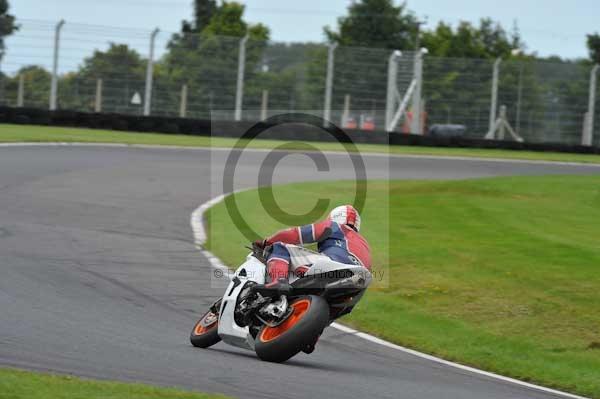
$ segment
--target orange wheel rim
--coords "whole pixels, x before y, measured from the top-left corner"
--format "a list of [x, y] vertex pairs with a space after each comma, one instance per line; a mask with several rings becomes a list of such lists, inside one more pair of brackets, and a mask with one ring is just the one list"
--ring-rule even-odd
[[293, 310], [291, 315], [281, 324], [275, 327], [270, 327], [266, 326], [262, 331], [260, 335], [260, 340], [263, 342], [268, 342], [279, 337], [294, 326], [299, 322], [310, 307], [310, 302], [307, 298], [296, 302], [292, 303]]
[[202, 323], [205, 318], [204, 316], [196, 325], [194, 329], [194, 335], [201, 335], [207, 332], [216, 326], [218, 322], [218, 320], [205, 327]]

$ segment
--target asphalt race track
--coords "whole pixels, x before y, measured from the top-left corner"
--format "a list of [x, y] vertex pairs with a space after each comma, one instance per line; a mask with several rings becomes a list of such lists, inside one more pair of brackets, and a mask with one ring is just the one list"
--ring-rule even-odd
[[[210, 177], [222, 175], [226, 152], [194, 149], [123, 148], [106, 146], [0, 146], [0, 365], [68, 373], [95, 378], [144, 382], [252, 398], [455, 398], [459, 399], [508, 398], [549, 398], [557, 396], [453, 368], [374, 344], [332, 328], [326, 333], [311, 356], [302, 354], [283, 365], [262, 363], [251, 353], [220, 344], [207, 351], [191, 347], [187, 338], [198, 313], [222, 293], [210, 285], [211, 266], [194, 246], [189, 221], [192, 210], [220, 192], [220, 182]], [[484, 176], [530, 174], [600, 173], [600, 167], [472, 160], [401, 157], [366, 156], [368, 178], [458, 178]], [[331, 171], [318, 173], [311, 159], [298, 154], [285, 157], [276, 167], [276, 182], [349, 178], [354, 175], [346, 155], [327, 155]], [[258, 151], [244, 154], [236, 176], [236, 188], [256, 186], [257, 170], [267, 152]]]

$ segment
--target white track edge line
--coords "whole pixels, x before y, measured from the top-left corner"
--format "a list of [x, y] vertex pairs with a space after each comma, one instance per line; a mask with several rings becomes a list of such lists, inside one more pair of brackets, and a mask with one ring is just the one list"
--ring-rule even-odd
[[[590, 399], [581, 396], [533, 384], [461, 364], [453, 362], [395, 344], [374, 336], [334, 322], [331, 326], [343, 332], [385, 347], [396, 350], [424, 359], [440, 364], [494, 379], [518, 385], [539, 391], [574, 399]], [[202, 204], [192, 212], [190, 222], [194, 236], [194, 242], [196, 246], [208, 260], [212, 268], [223, 271], [225, 276], [229, 276], [230, 269], [214, 254], [203, 247], [206, 242], [207, 236], [204, 226], [204, 213], [211, 207], [223, 201], [228, 194], [222, 194]], [[238, 193], [245, 190], [238, 190], [233, 193]]]
[[[571, 162], [565, 161], [531, 160], [524, 159], [475, 157], [444, 155], [422, 154], [389, 154], [373, 152], [356, 152], [349, 155], [357, 154], [363, 157], [381, 157], [394, 158], [417, 159], [428, 159], [451, 160], [477, 162], [507, 163], [522, 164], [545, 165], [570, 166], [579, 166], [595, 168], [600, 168], [600, 163]], [[167, 145], [135, 144], [111, 143], [61, 142], [25, 142], [21, 143], [0, 143], [0, 148], [5, 147], [73, 147], [77, 146], [84, 147], [103, 147], [126, 148], [159, 149], [187, 150], [218, 151], [231, 151], [233, 148], [225, 147], [202, 147]], [[255, 152], [260, 152], [283, 151], [281, 150], [254, 148], [244, 148], [244, 151]], [[320, 151], [321, 153], [329, 155], [347, 155], [347, 153], [340, 151]], [[314, 151], [289, 150], [289, 152], [294, 152], [305, 153]]]

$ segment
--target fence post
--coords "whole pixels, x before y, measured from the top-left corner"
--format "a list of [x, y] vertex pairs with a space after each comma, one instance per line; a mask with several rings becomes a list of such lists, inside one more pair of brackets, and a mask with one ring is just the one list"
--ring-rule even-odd
[[[8, 105], [8, 102], [5, 97], [6, 97], [6, 94], [4, 90], [5, 83], [6, 85], [5, 79], [0, 78], [0, 102], [2, 102], [4, 104]], [[0, 75], [2, 72], [2, 65], [0, 61]]]
[[[504, 140], [505, 136], [505, 123], [501, 123], [498, 127], [498, 139], [500, 140]], [[500, 113], [499, 117], [504, 121], [508, 120], [507, 119], [506, 114], [507, 109], [505, 105], [501, 105], [500, 109]]]
[[328, 59], [327, 64], [325, 92], [324, 110], [323, 114], [324, 124], [326, 127], [331, 118], [331, 108], [332, 96], [334, 73], [335, 51], [337, 47], [337, 43], [331, 43], [328, 48]]
[[398, 60], [402, 54], [399, 50], [394, 50], [390, 56], [388, 62], [388, 77], [387, 88], [386, 103], [385, 126], [387, 130], [390, 125], [394, 115], [395, 107], [397, 99], [399, 95], [397, 87], [397, 82]]
[[412, 104], [413, 110], [412, 114], [411, 129], [411, 133], [422, 135], [421, 112], [421, 108], [422, 104], [421, 100], [422, 94], [422, 77], [423, 59], [424, 49], [418, 49], [415, 54], [414, 69], [414, 77], [416, 81], [415, 89], [413, 93]]
[[246, 56], [246, 46], [249, 36], [247, 35], [240, 40], [239, 49], [238, 65], [237, 84], [236, 94], [235, 113], [235, 121], [240, 121], [242, 117], [242, 109], [244, 89], [245, 62]]
[[523, 77], [523, 64], [521, 61], [519, 71], [519, 78], [518, 83], [516, 113], [515, 127], [515, 131], [518, 135], [520, 131], [521, 117], [521, 107], [522, 99]]
[[179, 114], [180, 118], [185, 118], [187, 113], [187, 108], [188, 92], [188, 88], [187, 84], [183, 84], [185, 85], [182, 85], [180, 103], [180, 107]]
[[95, 105], [94, 109], [96, 113], [98, 113], [102, 112], [102, 98], [103, 84], [103, 80], [101, 79], [97, 79], [96, 90], [95, 101]]
[[584, 131], [582, 137], [582, 146], [592, 146], [593, 142], [594, 124], [595, 104], [595, 100], [597, 81], [597, 73], [600, 65], [596, 64], [592, 69], [590, 75], [589, 93], [588, 110], [585, 118], [587, 123], [584, 123]]
[[583, 121], [582, 135], [581, 144], [582, 146], [586, 146], [588, 141], [587, 137], [588, 133], [588, 128], [590, 120], [589, 119], [589, 113], [587, 110], [584, 114]]
[[58, 77], [59, 47], [60, 49], [60, 34], [61, 30], [65, 23], [62, 19], [55, 27], [54, 45], [53, 62], [53, 67], [51, 81], [51, 86], [49, 104], [49, 109], [53, 111], [57, 109], [57, 99]]
[[268, 103], [269, 91], [267, 90], [263, 90], [262, 92], [261, 111], [261, 116], [260, 120], [264, 120], [267, 119], [268, 113]]
[[24, 80], [25, 76], [21, 73], [19, 76], [18, 86], [17, 103], [17, 107], [23, 107], [24, 105]]
[[156, 37], [159, 32], [158, 27], [151, 33], [150, 42], [149, 56], [148, 58], [146, 74], [145, 90], [144, 105], [144, 109], [143, 116], [149, 116], [151, 112], [151, 104], [153, 84], [153, 69], [154, 55], [155, 41]]
[[494, 128], [496, 120], [497, 114], [497, 102], [498, 92], [499, 70], [502, 59], [499, 56], [494, 63], [493, 68], [492, 88], [491, 93], [491, 101], [489, 123], [489, 127], [488, 132], [485, 137], [485, 139], [494, 139]]
[[341, 127], [342, 129], [346, 127], [349, 118], [350, 112], [350, 106], [351, 96], [347, 93], [344, 98], [344, 105], [343, 112], [341, 118]]

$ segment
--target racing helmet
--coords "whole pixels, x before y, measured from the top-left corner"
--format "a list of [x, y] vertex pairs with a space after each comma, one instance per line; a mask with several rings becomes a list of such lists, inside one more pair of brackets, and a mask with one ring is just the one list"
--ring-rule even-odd
[[329, 213], [329, 219], [341, 225], [347, 225], [351, 226], [357, 233], [360, 229], [361, 222], [361, 218], [357, 210], [351, 205], [343, 205], [335, 208]]

